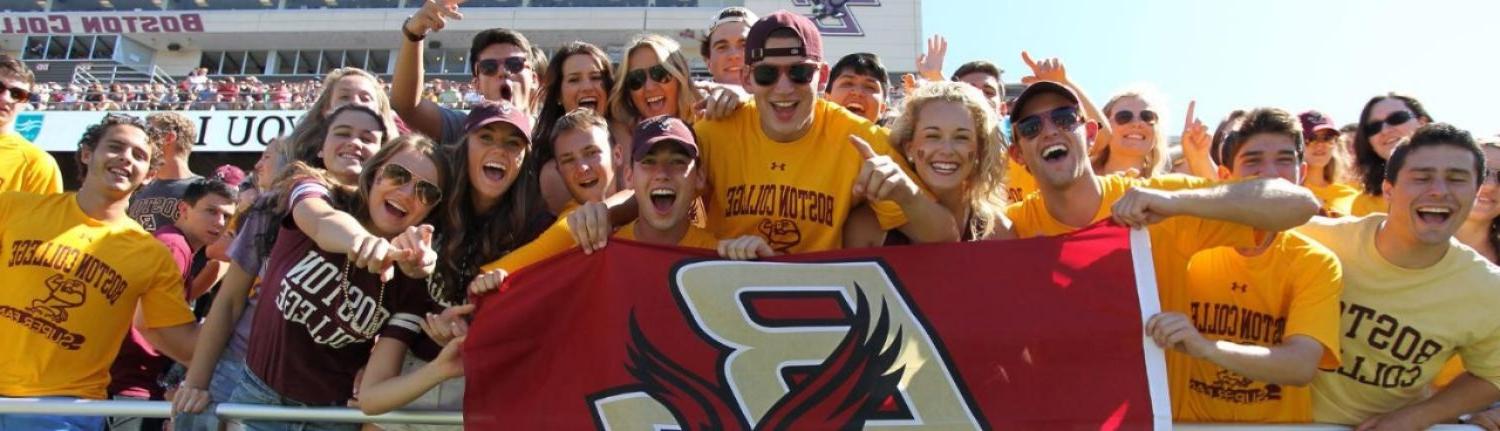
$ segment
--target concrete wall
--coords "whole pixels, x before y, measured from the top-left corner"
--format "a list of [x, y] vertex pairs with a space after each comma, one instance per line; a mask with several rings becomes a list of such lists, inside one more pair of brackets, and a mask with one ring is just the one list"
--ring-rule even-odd
[[177, 51], [163, 50], [156, 51], [155, 61], [157, 66], [162, 68], [167, 73], [173, 76], [183, 76], [200, 65], [202, 49], [185, 49]]

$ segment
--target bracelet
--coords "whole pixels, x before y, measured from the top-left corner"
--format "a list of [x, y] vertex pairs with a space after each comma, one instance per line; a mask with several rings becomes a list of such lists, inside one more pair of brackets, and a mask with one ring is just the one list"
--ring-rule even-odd
[[407, 24], [409, 23], [413, 16], [408, 16], [403, 22], [401, 26], [402, 33], [409, 41], [414, 42], [419, 42], [425, 39], [425, 35], [419, 35], [412, 32], [407, 28]]

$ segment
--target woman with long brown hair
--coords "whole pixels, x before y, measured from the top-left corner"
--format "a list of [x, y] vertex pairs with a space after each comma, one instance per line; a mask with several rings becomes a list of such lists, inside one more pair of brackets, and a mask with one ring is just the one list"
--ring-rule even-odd
[[[430, 225], [449, 182], [447, 159], [431, 140], [420, 135], [406, 135], [391, 142], [370, 159], [355, 188], [348, 187], [299, 162], [293, 163], [276, 187], [276, 195], [290, 209], [263, 271], [262, 295], [276, 300], [259, 301], [255, 310], [255, 326], [246, 354], [246, 373], [230, 402], [295, 406], [343, 406], [351, 399], [357, 371], [374, 355], [398, 363], [411, 345], [427, 337], [419, 327], [424, 314], [438, 310], [425, 288], [425, 278], [436, 268], [437, 254], [431, 247], [432, 229]], [[249, 430], [279, 429], [278, 424], [248, 420], [245, 425]], [[342, 425], [318, 424], [325, 429]]]
[[1353, 143], [1356, 165], [1363, 192], [1353, 202], [1350, 215], [1359, 217], [1376, 212], [1385, 212], [1387, 207], [1382, 188], [1385, 178], [1387, 160], [1401, 142], [1411, 137], [1418, 128], [1433, 121], [1421, 103], [1413, 97], [1392, 92], [1372, 97], [1362, 109]]

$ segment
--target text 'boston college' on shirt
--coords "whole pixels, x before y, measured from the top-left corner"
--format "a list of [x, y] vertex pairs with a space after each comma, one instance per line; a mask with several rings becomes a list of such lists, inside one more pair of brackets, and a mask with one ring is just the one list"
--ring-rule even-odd
[[[356, 372], [368, 361], [373, 336], [389, 337], [412, 345], [424, 335], [417, 322], [426, 312], [438, 310], [427, 292], [423, 281], [407, 278], [397, 270], [395, 279], [382, 283], [376, 274], [348, 264], [346, 254], [324, 252], [288, 216], [282, 220], [278, 237], [267, 262], [246, 359], [247, 368], [279, 394], [309, 405], [344, 405], [351, 395]], [[304, 181], [293, 188], [290, 208], [305, 199], [328, 199], [329, 191], [314, 181]]]

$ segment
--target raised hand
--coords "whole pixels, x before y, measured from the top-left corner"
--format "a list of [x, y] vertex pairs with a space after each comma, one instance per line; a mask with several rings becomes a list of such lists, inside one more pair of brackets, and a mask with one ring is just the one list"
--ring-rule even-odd
[[934, 34], [927, 40], [927, 48], [925, 52], [919, 54], [917, 58], [917, 72], [925, 79], [932, 82], [944, 81], [942, 70], [948, 45], [946, 39], [939, 34]]
[[1065, 67], [1060, 59], [1056, 58], [1046, 58], [1039, 62], [1034, 61], [1026, 50], [1021, 53], [1023, 61], [1030, 69], [1032, 74], [1022, 78], [1022, 83], [1029, 85], [1039, 80], [1052, 81], [1067, 85], [1072, 85], [1068, 79]]
[[1182, 143], [1185, 151], [1199, 151], [1206, 152], [1210, 150], [1211, 142], [1211, 136], [1207, 133], [1207, 129], [1203, 122], [1195, 116], [1196, 101], [1190, 101], [1187, 110], [1182, 137]]
[[431, 225], [424, 224], [410, 227], [390, 242], [395, 251], [388, 256], [399, 266], [404, 273], [413, 278], [424, 278], [429, 275], [435, 266], [437, 259], [437, 254], [432, 247], [432, 240], [434, 229]]
[[1196, 101], [1190, 101], [1187, 110], [1181, 141], [1184, 156], [1190, 170], [1194, 175], [1206, 178], [1216, 178], [1216, 169], [1211, 155], [1212, 139], [1207, 130], [1206, 126], [1195, 115]]
[[367, 270], [372, 273], [379, 274], [382, 281], [388, 281], [393, 278], [394, 274], [393, 260], [391, 255], [394, 249], [388, 240], [376, 236], [365, 234], [355, 238], [347, 258], [353, 266]]
[[877, 154], [868, 143], [858, 136], [850, 135], [850, 142], [856, 149], [863, 160], [859, 173], [853, 185], [853, 193], [857, 196], [862, 196], [869, 201], [893, 200], [899, 203], [906, 202], [918, 196], [919, 190], [917, 185], [895, 161], [888, 156]]
[[743, 88], [738, 86], [713, 83], [693, 83], [695, 88], [701, 96], [701, 100], [694, 104], [693, 108], [696, 115], [702, 118], [713, 120], [725, 118], [734, 113], [741, 106], [752, 98]]
[[440, 31], [445, 28], [449, 20], [463, 20], [463, 15], [458, 12], [458, 7], [465, 0], [426, 0], [416, 14], [412, 15], [410, 19], [404, 24], [405, 30], [413, 34], [424, 36], [432, 32]]

